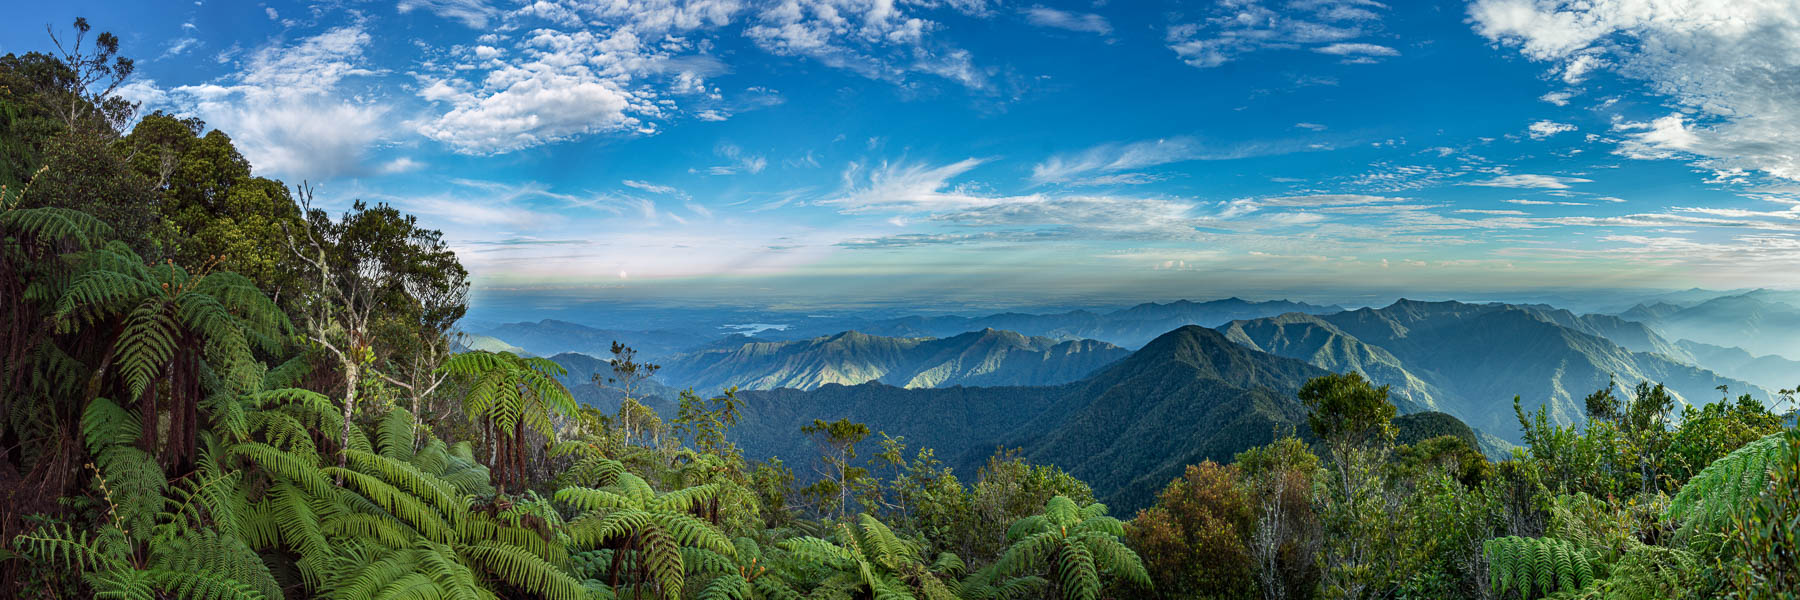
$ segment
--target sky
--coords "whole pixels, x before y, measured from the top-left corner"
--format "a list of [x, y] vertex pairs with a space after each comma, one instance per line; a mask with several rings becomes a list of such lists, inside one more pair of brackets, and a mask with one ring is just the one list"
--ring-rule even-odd
[[956, 304], [1150, 300], [1231, 295], [1312, 298], [1424, 289], [1477, 295], [1509, 290], [1800, 287], [1800, 5], [1788, 0], [1161, 1], [867, 0], [402, 0], [398, 2], [81, 1], [14, 3], [0, 28], [0, 53], [40, 50], [77, 15], [120, 37], [139, 70], [121, 93], [150, 109], [198, 117], [231, 135], [260, 175], [315, 185], [320, 206], [340, 209], [356, 199], [391, 203], [443, 232], [474, 275], [475, 296], [730, 302], [801, 307], [874, 303]]

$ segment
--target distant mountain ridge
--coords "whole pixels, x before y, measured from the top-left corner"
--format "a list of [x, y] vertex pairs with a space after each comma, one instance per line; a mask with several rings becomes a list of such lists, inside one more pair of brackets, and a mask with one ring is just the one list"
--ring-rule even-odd
[[1626, 388], [1642, 381], [1661, 382], [1685, 401], [1698, 404], [1717, 399], [1717, 385], [1766, 397], [1767, 390], [1686, 363], [1687, 351], [1634, 323], [1603, 315], [1577, 315], [1541, 306], [1402, 300], [1382, 308], [1366, 308], [1321, 316], [1291, 315], [1233, 323], [1223, 329], [1228, 337], [1248, 346], [1299, 359], [1330, 370], [1360, 369], [1374, 381], [1393, 386], [1395, 394], [1422, 409], [1439, 410], [1456, 416], [1477, 429], [1516, 443], [1518, 432], [1510, 401], [1516, 394], [1527, 411], [1546, 405], [1551, 418], [1558, 423], [1578, 423], [1585, 419], [1582, 398], [1614, 378]]
[[1138, 348], [1158, 336], [1185, 325], [1216, 327], [1234, 320], [1257, 318], [1293, 312], [1313, 314], [1327, 314], [1344, 310], [1337, 305], [1323, 306], [1285, 300], [1253, 301], [1234, 297], [1201, 302], [1180, 300], [1167, 303], [1143, 303], [1129, 308], [1103, 313], [1081, 310], [1052, 314], [1003, 313], [978, 317], [939, 316], [933, 317], [912, 316], [870, 322], [859, 330], [872, 334], [897, 337], [944, 337], [962, 332], [995, 329], [1017, 332], [1024, 335], [1065, 340], [1088, 339], [1103, 341], [1127, 348]]
[[720, 344], [667, 359], [658, 378], [672, 386], [711, 393], [727, 387], [760, 390], [787, 388], [810, 390], [829, 384], [854, 385], [874, 381], [903, 388], [940, 387], [956, 385], [983, 386], [1052, 385], [1073, 381], [1131, 353], [1115, 345], [1091, 340], [1062, 341], [1041, 337], [1027, 337], [1014, 332], [987, 329], [941, 338], [896, 338], [851, 331], [806, 340], [746, 342], [735, 346]]
[[599, 356], [609, 354], [611, 344], [615, 341], [623, 343], [648, 356], [665, 356], [712, 341], [719, 336], [697, 331], [671, 329], [642, 331], [599, 329], [572, 322], [552, 319], [546, 319], [536, 322], [507, 323], [475, 332], [484, 336], [494, 338], [540, 356], [550, 356], [566, 352], [577, 352]]
[[1739, 294], [1716, 297], [1677, 310], [1651, 306], [1635, 307], [1620, 315], [1642, 322], [1670, 339], [1685, 339], [1717, 346], [1742, 348], [1756, 355], [1774, 354], [1786, 359], [1800, 359], [1800, 299], [1800, 293], [1768, 290], [1755, 290]]

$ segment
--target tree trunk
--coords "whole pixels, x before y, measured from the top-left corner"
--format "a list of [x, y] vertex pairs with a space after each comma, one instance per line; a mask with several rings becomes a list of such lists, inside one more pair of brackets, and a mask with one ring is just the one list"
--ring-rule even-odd
[[[346, 389], [344, 398], [340, 439], [338, 468], [345, 468], [347, 464], [348, 446], [359, 380], [359, 372], [358, 365], [351, 360], [341, 358], [340, 361], [345, 371]], [[341, 475], [337, 478], [337, 483], [341, 485], [342, 480]]]

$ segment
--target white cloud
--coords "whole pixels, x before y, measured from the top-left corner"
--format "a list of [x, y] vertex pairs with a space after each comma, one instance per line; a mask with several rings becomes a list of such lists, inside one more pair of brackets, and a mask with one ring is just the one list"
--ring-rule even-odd
[[1512, 175], [1502, 175], [1481, 181], [1469, 182], [1465, 185], [1528, 189], [1568, 189], [1572, 183], [1588, 183], [1592, 180], [1581, 178], [1573, 177], [1531, 174], [1514, 174]]
[[1113, 30], [1105, 18], [1097, 14], [1068, 12], [1040, 5], [1036, 5], [1024, 10], [1027, 21], [1036, 26], [1107, 35]]
[[1316, 48], [1316, 52], [1335, 55], [1346, 56], [1391, 57], [1400, 55], [1399, 51], [1390, 47], [1367, 43], [1335, 43]]
[[418, 126], [421, 133], [467, 154], [495, 154], [568, 139], [592, 133], [654, 131], [645, 119], [661, 116], [661, 109], [652, 101], [653, 91], [633, 88], [634, 78], [648, 75], [663, 56], [628, 29], [601, 34], [590, 31], [567, 33], [542, 29], [531, 32], [518, 46], [523, 59], [488, 70], [478, 83], [450, 76], [426, 76], [419, 95], [428, 101], [448, 103], [449, 111]]
[[1542, 120], [1532, 123], [1528, 127], [1528, 133], [1531, 138], [1535, 140], [1542, 140], [1560, 133], [1568, 132], [1576, 130], [1575, 126], [1570, 124], [1560, 123], [1547, 120]]
[[1322, 131], [1328, 128], [1327, 126], [1320, 124], [1305, 122], [1295, 123], [1294, 127], [1314, 131]]
[[1575, 95], [1571, 92], [1567, 91], [1554, 91], [1543, 94], [1539, 99], [1545, 102], [1558, 106], [1565, 106], [1569, 104], [1570, 100]]
[[715, 155], [731, 160], [731, 164], [708, 167], [707, 172], [714, 175], [729, 175], [745, 172], [753, 174], [760, 173], [767, 165], [766, 156], [747, 153], [735, 144], [719, 144], [715, 149]]
[[425, 164], [408, 157], [401, 157], [382, 164], [378, 172], [384, 174], [395, 174], [409, 172], [423, 168]]
[[1378, 30], [1380, 17], [1376, 10], [1385, 10], [1386, 6], [1372, 0], [1313, 0], [1265, 6], [1261, 0], [1237, 0], [1220, 3], [1201, 20], [1173, 25], [1167, 31], [1164, 42], [1187, 64], [1202, 68], [1218, 66], [1245, 54], [1267, 49], [1294, 49], [1308, 46], [1330, 53], [1340, 53], [1326, 48], [1367, 56], [1370, 52], [1349, 52], [1355, 50], [1394, 51], [1390, 48], [1366, 44], [1349, 44], [1345, 42]]
[[497, 16], [500, 11], [490, 6], [483, 0], [400, 0], [396, 7], [399, 13], [406, 14], [414, 10], [422, 9], [440, 17], [457, 21], [471, 28], [483, 29], [488, 27], [489, 20]]
[[844, 173], [845, 189], [834, 197], [821, 200], [817, 204], [839, 207], [841, 211], [851, 213], [879, 211], [918, 212], [973, 208], [1008, 201], [1004, 198], [981, 196], [959, 187], [952, 187], [949, 182], [983, 163], [982, 159], [971, 158], [935, 167], [922, 164], [883, 164], [869, 169], [853, 162]]
[[950, 79], [972, 89], [987, 89], [990, 84], [986, 71], [975, 67], [969, 52], [929, 41], [930, 34], [944, 26], [920, 14], [920, 10], [944, 5], [968, 15], [986, 15], [986, 0], [957, 0], [944, 3], [853, 0], [784, 0], [766, 4], [756, 11], [755, 22], [745, 29], [745, 35], [766, 51], [779, 55], [808, 56], [830, 67], [848, 70], [870, 78], [896, 81], [903, 80], [909, 72], [927, 73]]
[[1526, 199], [1508, 199], [1502, 201], [1506, 203], [1525, 206], [1553, 206], [1557, 205], [1564, 206], [1590, 206], [1591, 203], [1566, 201], [1549, 201]]
[[193, 37], [183, 37], [172, 42], [162, 55], [159, 56], [159, 60], [182, 55], [194, 48], [202, 45], [198, 39]]
[[294, 178], [320, 179], [359, 174], [368, 171], [367, 151], [390, 133], [385, 125], [388, 106], [361, 99], [345, 83], [350, 78], [375, 74], [363, 65], [363, 55], [372, 38], [357, 24], [332, 29], [289, 46], [271, 46], [251, 53], [240, 71], [215, 83], [181, 86], [168, 91], [162, 96], [176, 112], [200, 116], [212, 126], [229, 132], [239, 149], [261, 173]]
[[1039, 184], [1073, 184], [1087, 175], [1097, 173], [1116, 173], [1171, 163], [1199, 160], [1227, 160], [1314, 150], [1329, 149], [1312, 143], [1283, 141], [1247, 143], [1225, 148], [1211, 148], [1190, 137], [1173, 137], [1125, 143], [1102, 144], [1077, 153], [1056, 155], [1034, 166], [1031, 180]]
[[1468, 9], [1475, 31], [1532, 59], [1552, 63], [1566, 82], [1584, 81], [1601, 69], [1647, 84], [1650, 91], [1668, 98], [1679, 110], [1639, 128], [1622, 142], [1620, 153], [1636, 158], [1689, 158], [1712, 170], [1743, 169], [1761, 171], [1782, 179], [1800, 179], [1800, 129], [1800, 49], [1800, 4], [1787, 0], [1476, 0]]
[[680, 191], [671, 186], [661, 185], [643, 181], [626, 179], [621, 182], [625, 186], [653, 193], [669, 195], [677, 194]]

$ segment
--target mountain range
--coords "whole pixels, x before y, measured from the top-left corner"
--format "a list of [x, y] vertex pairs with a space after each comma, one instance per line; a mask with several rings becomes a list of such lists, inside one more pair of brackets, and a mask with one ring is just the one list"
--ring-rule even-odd
[[1061, 340], [1089, 339], [1103, 341], [1126, 348], [1138, 348], [1160, 335], [1186, 325], [1216, 327], [1235, 320], [1257, 318], [1293, 312], [1313, 314], [1326, 314], [1342, 311], [1343, 307], [1316, 305], [1285, 300], [1251, 301], [1233, 297], [1201, 302], [1182, 300], [1166, 303], [1145, 303], [1112, 312], [1095, 312], [1079, 310], [1050, 314], [1003, 313], [977, 317], [939, 316], [932, 317], [914, 316], [872, 321], [856, 328], [866, 333], [897, 337], [946, 337], [965, 332], [992, 329], [1016, 332], [1026, 336], [1045, 337]]
[[1766, 290], [1754, 290], [1746, 293], [1716, 297], [1686, 306], [1669, 303], [1640, 304], [1622, 313], [1621, 317], [1644, 323], [1668, 339], [1693, 341], [1717, 346], [1742, 348], [1753, 355], [1777, 355], [1786, 359], [1800, 359], [1800, 314], [1800, 293]]
[[811, 441], [793, 434], [813, 420], [846, 418], [868, 424], [872, 430], [906, 438], [909, 446], [934, 448], [938, 457], [961, 472], [971, 472], [1000, 447], [1018, 448], [1031, 460], [1057, 465], [1091, 483], [1107, 501], [1127, 508], [1141, 506], [1185, 465], [1207, 460], [1228, 461], [1237, 451], [1271, 441], [1279, 431], [1303, 432], [1305, 411], [1294, 394], [1303, 382], [1326, 372], [1300, 361], [1259, 352], [1231, 342], [1215, 330], [1188, 325], [1162, 335], [1129, 356], [1083, 379], [1059, 386], [903, 388], [877, 383], [848, 386], [829, 384], [812, 391], [785, 389], [743, 392], [743, 419], [731, 435], [749, 457], [782, 456], [800, 473], [816, 451]]
[[1704, 403], [1717, 398], [1719, 384], [1767, 399], [1768, 390], [1690, 364], [1688, 351], [1636, 323], [1605, 315], [1577, 315], [1541, 306], [1400, 300], [1383, 308], [1366, 308], [1326, 315], [1288, 315], [1233, 323], [1223, 328], [1228, 338], [1252, 348], [1303, 360], [1330, 371], [1359, 370], [1377, 382], [1390, 385], [1399, 405], [1410, 410], [1439, 410], [1456, 416], [1478, 430], [1516, 443], [1519, 429], [1509, 401], [1517, 394], [1528, 412], [1543, 404], [1553, 422], [1565, 424], [1584, 421], [1583, 397], [1613, 381], [1628, 389], [1642, 381], [1663, 383], [1686, 403]]
[[[852, 331], [794, 341], [728, 336], [663, 360], [664, 370], [638, 394], [658, 412], [671, 413], [677, 386], [710, 394], [730, 385], [742, 388], [743, 420], [732, 436], [752, 459], [778, 455], [804, 473], [817, 448], [794, 432], [814, 419], [848, 418], [935, 451], [948, 464], [969, 473], [1000, 447], [1019, 448], [1027, 458], [1060, 466], [1095, 485], [1102, 496], [1123, 506], [1139, 506], [1184, 465], [1207, 459], [1225, 460], [1245, 448], [1271, 440], [1278, 430], [1309, 434], [1295, 392], [1308, 379], [1329, 372], [1357, 371], [1387, 386], [1403, 414], [1446, 414], [1488, 453], [1503, 452], [1519, 435], [1511, 401], [1516, 394], [1527, 412], [1543, 405], [1555, 423], [1583, 421], [1583, 396], [1614, 381], [1627, 390], [1640, 381], [1663, 382], [1682, 400], [1696, 404], [1717, 398], [1717, 385], [1766, 398], [1768, 391], [1752, 382], [1772, 381], [1792, 362], [1689, 341], [1671, 342], [1648, 324], [1613, 315], [1578, 315], [1548, 306], [1400, 300], [1386, 307], [1285, 314], [1230, 321], [1213, 329], [1189, 324], [1171, 329], [1134, 351], [1096, 340], [1064, 340], [986, 328], [942, 337], [892, 337]], [[551, 357], [568, 369], [579, 398], [608, 410], [617, 406], [618, 392], [584, 384], [607, 363], [588, 354], [566, 353]], [[1717, 373], [1690, 363], [1729, 365]]]
[[763, 390], [779, 388], [814, 389], [827, 384], [853, 385], [873, 381], [904, 388], [975, 386], [1052, 385], [1073, 381], [1131, 353], [1119, 346], [1092, 340], [1060, 341], [1044, 337], [1028, 337], [1014, 332], [988, 329], [939, 338], [902, 338], [878, 336], [852, 331], [805, 340], [785, 341], [754, 341], [732, 345], [721, 344], [667, 359], [659, 375], [662, 380], [677, 387], [712, 392], [729, 387]]
[[[997, 451], [1012, 447], [1034, 462], [1054, 464], [1090, 483], [1104, 502], [1127, 511], [1147, 505], [1164, 485], [1187, 465], [1207, 460], [1227, 462], [1237, 453], [1290, 432], [1311, 439], [1297, 391], [1304, 382], [1327, 372], [1302, 361], [1268, 354], [1235, 343], [1216, 330], [1187, 325], [1162, 335], [1127, 357], [1077, 381], [1057, 386], [902, 388], [875, 382], [852, 386], [827, 384], [810, 391], [788, 388], [742, 392], [742, 419], [730, 436], [752, 458], [779, 456], [804, 479], [817, 476], [812, 467], [817, 450], [812, 441], [793, 434], [814, 419], [847, 419], [867, 424], [872, 431], [903, 438], [910, 447], [934, 448], [937, 457], [959, 472], [971, 473]], [[1474, 443], [1474, 432], [1451, 415], [1418, 412], [1395, 420], [1403, 439], [1413, 441], [1434, 435], [1456, 435]]]

